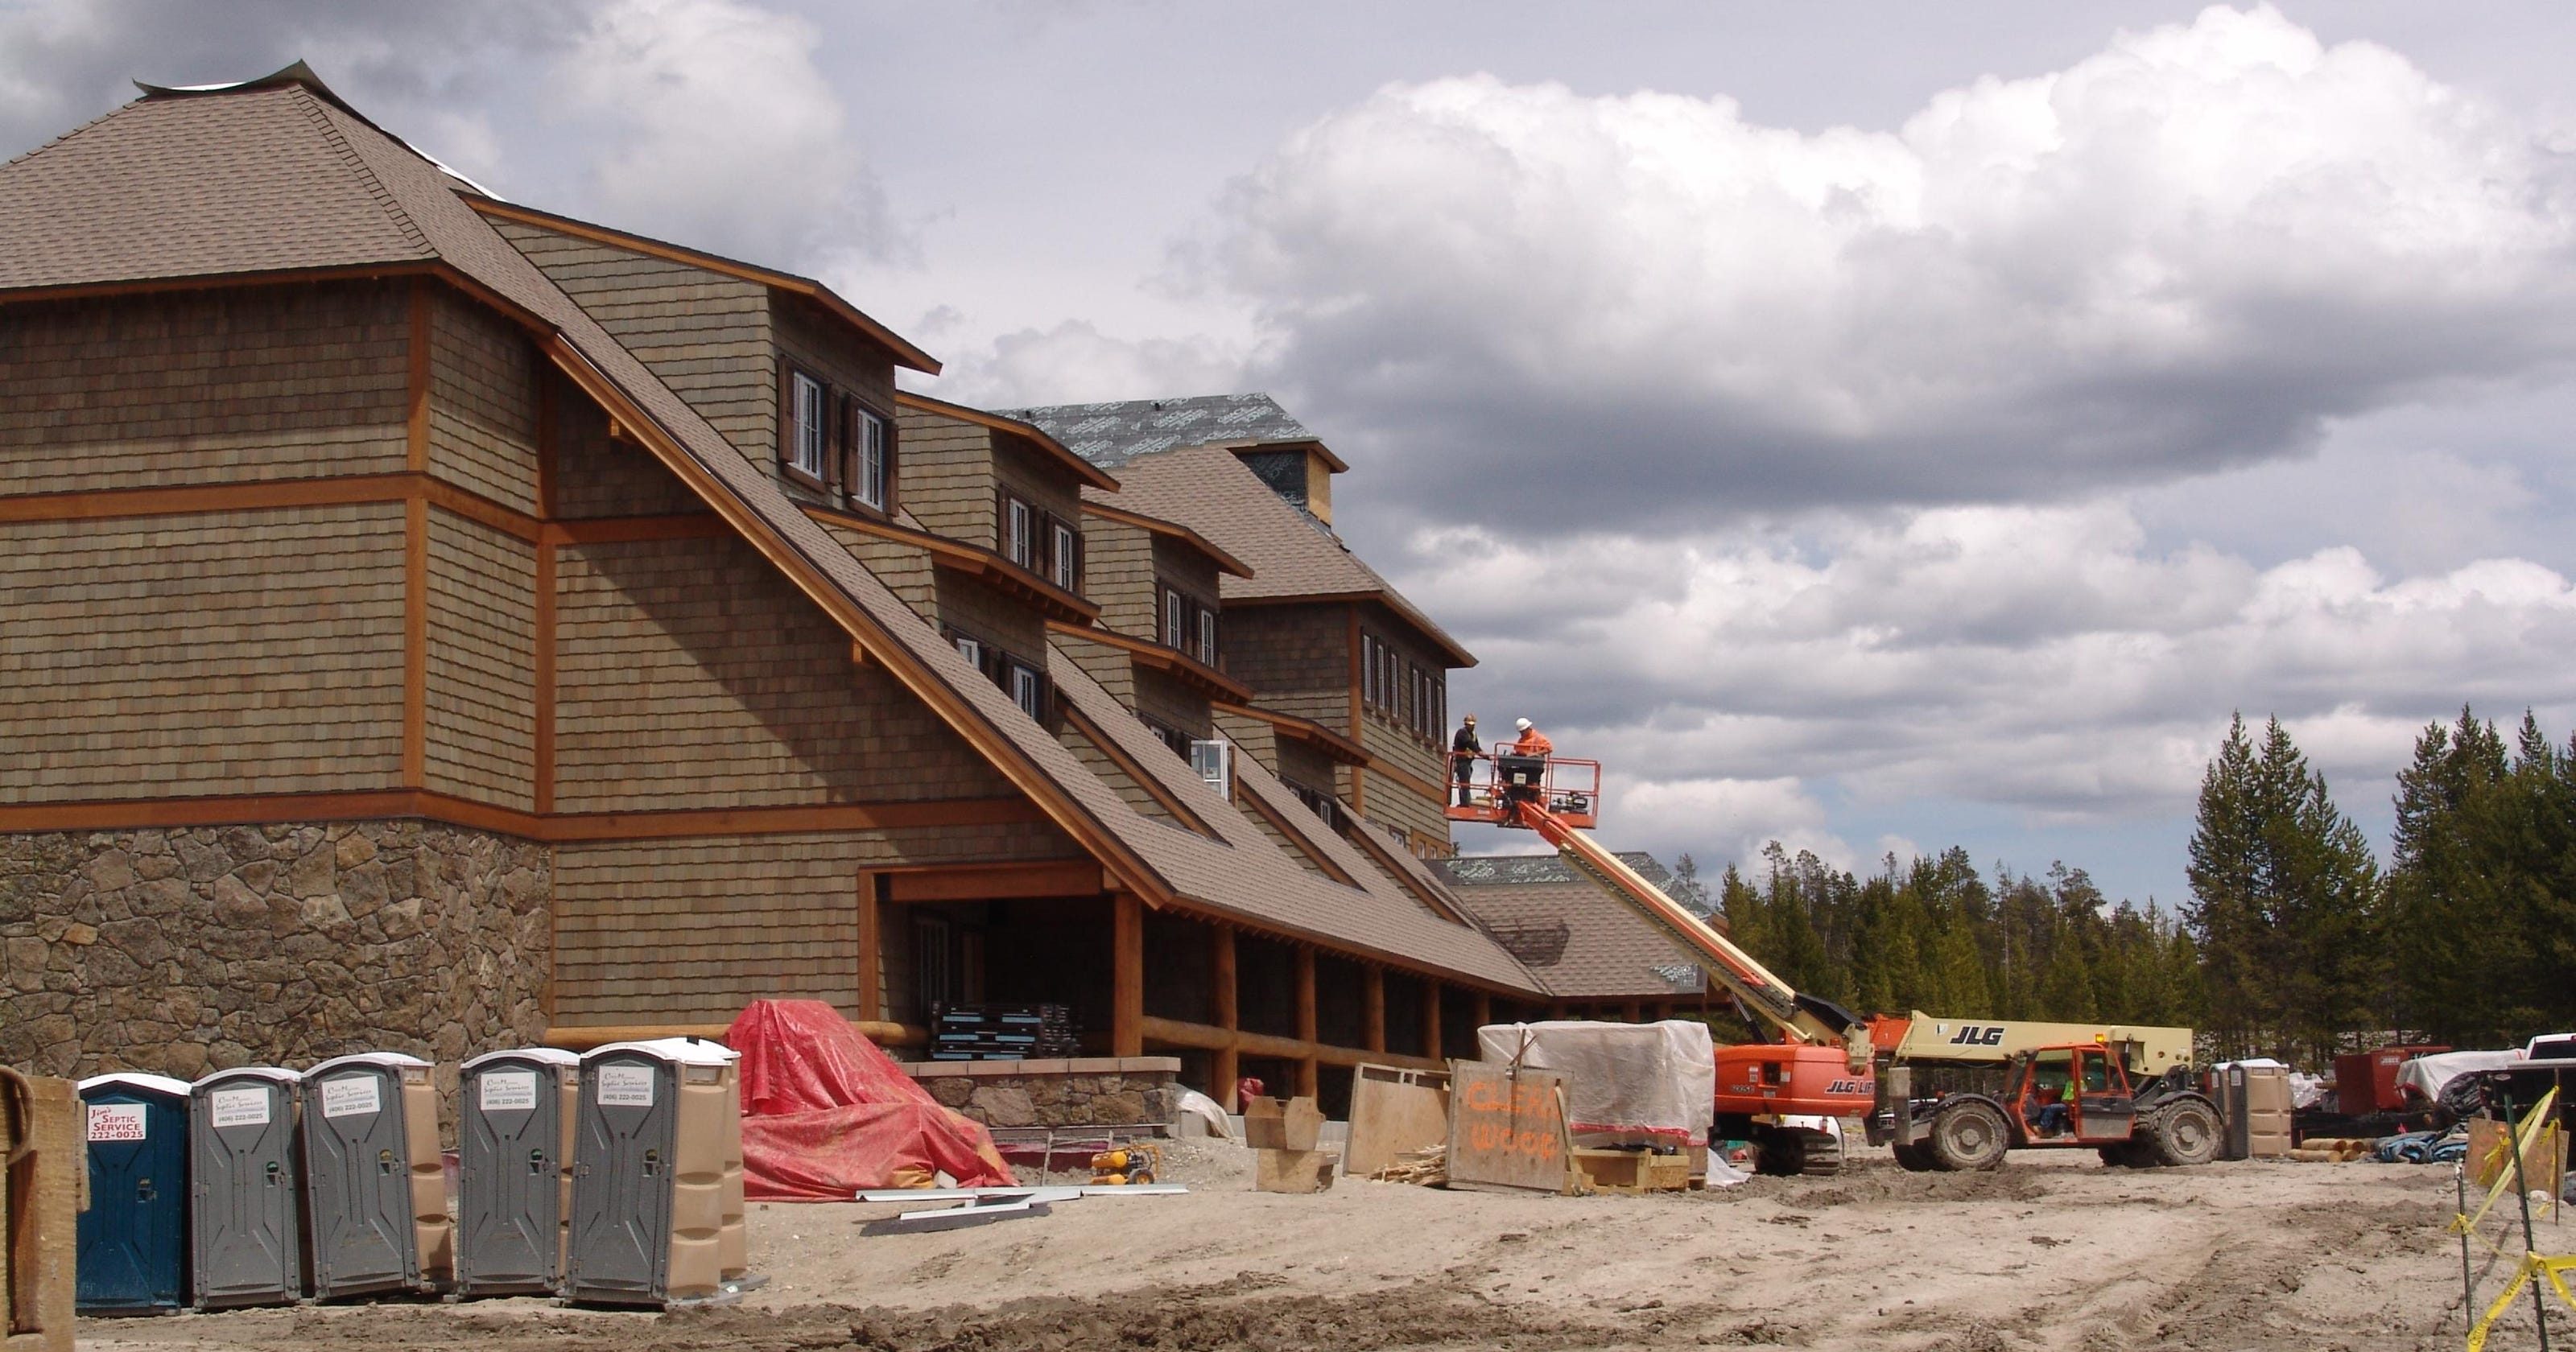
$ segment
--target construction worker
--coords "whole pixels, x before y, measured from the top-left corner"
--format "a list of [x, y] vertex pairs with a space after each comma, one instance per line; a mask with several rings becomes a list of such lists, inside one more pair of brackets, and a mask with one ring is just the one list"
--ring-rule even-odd
[[1484, 752], [1476, 732], [1477, 717], [1471, 712], [1464, 715], [1462, 724], [1453, 737], [1452, 747], [1453, 775], [1456, 785], [1457, 805], [1470, 806], [1472, 776], [1475, 759]]
[[1550, 755], [1553, 750], [1552, 742], [1532, 724], [1530, 719], [1523, 717], [1516, 720], [1518, 739], [1512, 747], [1513, 753], [1518, 755], [1544, 757]]

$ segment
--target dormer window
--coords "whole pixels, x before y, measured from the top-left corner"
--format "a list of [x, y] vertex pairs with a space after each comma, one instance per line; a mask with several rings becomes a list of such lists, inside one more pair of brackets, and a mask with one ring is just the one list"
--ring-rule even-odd
[[787, 429], [788, 467], [819, 486], [824, 481], [829, 469], [830, 411], [826, 388], [822, 382], [800, 370], [791, 374], [791, 426]]
[[1081, 535], [1068, 523], [1050, 518], [1050, 580], [1066, 591], [1078, 591]]
[[1036, 514], [1029, 503], [1006, 493], [1002, 495], [1000, 520], [1003, 553], [1010, 562], [1034, 570], [1036, 566]]
[[847, 427], [850, 435], [849, 462], [844, 480], [846, 494], [852, 501], [880, 511], [888, 509], [888, 425], [885, 419], [853, 400], [849, 404]]

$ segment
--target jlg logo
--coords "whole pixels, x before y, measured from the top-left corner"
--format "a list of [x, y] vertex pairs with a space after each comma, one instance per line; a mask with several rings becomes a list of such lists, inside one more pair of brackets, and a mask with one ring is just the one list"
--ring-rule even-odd
[[1949, 1040], [1950, 1045], [1985, 1046], [1999, 1046], [2006, 1030], [2003, 1026], [1987, 1026], [1965, 1025], [1959, 1034]]
[[1827, 1091], [1828, 1095], [1852, 1095], [1869, 1094], [1874, 1092], [1874, 1080], [1838, 1079], [1831, 1082]]

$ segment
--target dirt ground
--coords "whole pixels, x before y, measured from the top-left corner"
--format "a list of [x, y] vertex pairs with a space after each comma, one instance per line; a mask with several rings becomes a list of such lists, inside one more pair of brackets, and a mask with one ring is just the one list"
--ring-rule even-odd
[[[506, 1352], [755, 1352], [850, 1348], [887, 1352], [1021, 1352], [1750, 1346], [1926, 1352], [2108, 1352], [2136, 1348], [2394, 1351], [2459, 1346], [2459, 1246], [2444, 1232], [2452, 1186], [2448, 1167], [2250, 1162], [2154, 1172], [2102, 1168], [2088, 1155], [2019, 1153], [1995, 1175], [1907, 1175], [1879, 1152], [1863, 1152], [1836, 1179], [1756, 1179], [1738, 1189], [1645, 1197], [1512, 1197], [1346, 1180], [1318, 1197], [1251, 1193], [1248, 1153], [1220, 1145], [1183, 1147], [1170, 1173], [1193, 1193], [1059, 1203], [1049, 1215], [936, 1234], [862, 1234], [894, 1206], [752, 1204], [751, 1261], [771, 1281], [734, 1307], [652, 1314], [565, 1309], [540, 1301], [322, 1307], [84, 1323], [81, 1343], [90, 1349], [485, 1348]], [[2502, 1350], [2534, 1346], [2527, 1302], [2489, 1344]], [[2566, 1227], [2544, 1251], [2576, 1252], [2576, 1226]], [[2482, 1265], [2482, 1301], [2501, 1285], [2492, 1259]]]

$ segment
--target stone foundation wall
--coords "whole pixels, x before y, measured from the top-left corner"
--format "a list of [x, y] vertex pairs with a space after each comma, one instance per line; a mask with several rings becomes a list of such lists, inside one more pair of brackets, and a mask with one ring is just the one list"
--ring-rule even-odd
[[1168, 1056], [1050, 1060], [910, 1063], [901, 1067], [926, 1087], [939, 1102], [992, 1128], [1171, 1123], [1178, 1113], [1180, 1060]]
[[450, 1090], [459, 1059], [491, 1048], [534, 1044], [543, 1036], [552, 963], [552, 856], [547, 847], [505, 836], [412, 820], [0, 836], [0, 1062], [36, 1073], [77, 1077], [124, 1068], [188, 1077], [245, 1064], [303, 1065], [366, 1049], [408, 1052], [439, 1062], [442, 1087]]

